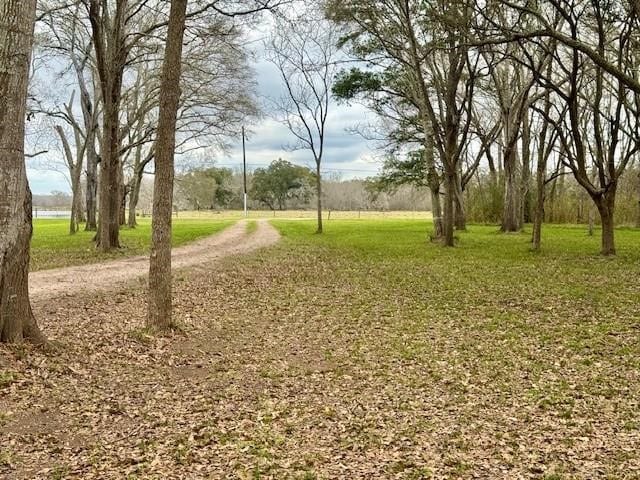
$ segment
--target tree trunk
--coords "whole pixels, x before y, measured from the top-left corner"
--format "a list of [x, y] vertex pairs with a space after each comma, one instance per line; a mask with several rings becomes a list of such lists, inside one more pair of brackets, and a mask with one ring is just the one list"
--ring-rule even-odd
[[135, 228], [137, 225], [137, 220], [136, 215], [137, 205], [139, 201], [140, 191], [142, 181], [143, 171], [141, 168], [140, 170], [135, 172], [132, 180], [132, 184], [130, 190], [129, 206], [128, 219], [128, 226], [131, 228]]
[[97, 231], [97, 197], [98, 177], [97, 173], [98, 169], [98, 158], [95, 147], [95, 131], [88, 134], [87, 143], [86, 192], [85, 190], [86, 202], [86, 220], [85, 231]]
[[444, 246], [453, 247], [454, 245], [455, 203], [457, 183], [455, 169], [456, 168], [452, 168], [448, 165], [446, 165], [446, 170], [445, 174], [446, 182], [445, 204], [444, 213], [444, 235], [443, 242]]
[[[536, 174], [536, 201], [532, 240], [532, 247], [534, 251], [539, 251], [541, 247], [541, 236], [542, 226], [544, 219], [545, 187], [546, 167], [546, 160], [544, 157], [544, 153], [538, 155], [538, 162]], [[544, 149], [544, 145], [540, 145], [538, 148]]]
[[456, 230], [462, 231], [466, 231], [466, 215], [464, 207], [464, 193], [462, 185], [462, 176], [459, 168], [456, 173], [456, 179], [455, 202], [455, 226]]
[[11, 343], [26, 340], [42, 344], [44, 340], [33, 315], [29, 299], [28, 278], [30, 243], [32, 232], [32, 202], [26, 174], [24, 147], [26, 104], [36, 5], [36, 0], [0, 0], [0, 103], [0, 342]]
[[[82, 169], [81, 149], [78, 149], [78, 154], [75, 160], [69, 143], [64, 130], [60, 125], [56, 125], [54, 128], [60, 139], [63, 149], [63, 153], [68, 170], [71, 183], [72, 195], [72, 201], [69, 228], [69, 233], [72, 235], [78, 232], [79, 203], [80, 187], [80, 177]], [[76, 134], [76, 141], [78, 139]]]
[[440, 195], [440, 185], [441, 187], [440, 177], [435, 167], [434, 152], [434, 141], [432, 135], [428, 135], [425, 144], [425, 163], [427, 168], [426, 177], [430, 192], [434, 230], [432, 240], [436, 239], [438, 240], [442, 238], [444, 233], [442, 209]]
[[504, 232], [517, 232], [521, 229], [520, 221], [519, 198], [520, 190], [517, 179], [517, 152], [514, 147], [506, 150], [504, 160], [504, 199], [502, 225], [501, 230]]
[[[121, 197], [119, 211], [118, 215], [119, 217], [119, 226], [123, 226], [127, 224], [126, 217], [127, 198], [129, 195], [129, 186], [125, 185], [121, 183], [120, 188], [120, 193]], [[122, 174], [121, 177], [122, 179]]]
[[[636, 218], [635, 227], [640, 229], [640, 168], [637, 175], [638, 182], [637, 184], [638, 194], [637, 211]], [[640, 3], [640, 0], [637, 1]]]
[[97, 201], [98, 179], [98, 155], [96, 150], [97, 130], [97, 125], [93, 116], [93, 112], [89, 111], [87, 115], [92, 117], [87, 123], [86, 154], [86, 190], [85, 194], [86, 198], [86, 220], [85, 231], [97, 231]]
[[180, 87], [182, 46], [186, 16], [187, 0], [172, 0], [168, 26], [167, 40], [161, 80], [158, 130], [155, 151], [155, 169], [152, 226], [152, 240], [149, 276], [148, 314], [147, 325], [159, 330], [166, 330], [172, 327], [172, 288], [171, 265], [172, 210], [173, 196], [176, 119], [180, 96]]
[[489, 170], [490, 182], [493, 187], [496, 188], [499, 186], [499, 181], [498, 174], [496, 170], [495, 163], [493, 155], [491, 151], [491, 145], [486, 150], [485, 155], [487, 159]]
[[530, 190], [531, 170], [531, 133], [528, 110], [524, 111], [522, 123], [522, 173], [520, 199], [520, 227], [531, 221], [531, 194]]
[[136, 211], [139, 200], [140, 190], [144, 173], [144, 169], [151, 160], [152, 156], [147, 157], [143, 163], [142, 158], [142, 145], [138, 145], [136, 148], [134, 170], [130, 184], [129, 201], [129, 205], [128, 226], [134, 229], [137, 225]]
[[74, 184], [76, 182], [72, 181], [72, 201], [70, 218], [69, 229], [69, 234], [72, 235], [76, 234], [79, 229], [78, 220], [78, 207], [77, 194], [78, 186]]
[[321, 159], [317, 159], [316, 164], [316, 172], [317, 206], [317, 228], [316, 233], [319, 234], [323, 233], [322, 207], [322, 185], [320, 165], [321, 165]]
[[83, 200], [83, 196], [84, 192], [83, 193], [82, 185], [79, 178], [78, 196], [76, 200], [77, 202], [76, 211], [77, 209], [77, 219], [78, 223], [86, 223], [86, 212], [84, 208]]
[[100, 163], [100, 192], [99, 215], [100, 228], [98, 230], [98, 246], [102, 251], [107, 252], [120, 247], [119, 240], [119, 227], [120, 185], [119, 179], [120, 171], [120, 161], [118, 149], [119, 143], [118, 99], [113, 98], [104, 101], [102, 155]]
[[[75, 234], [79, 229], [79, 224], [83, 218], [82, 205], [82, 189], [81, 182], [82, 164], [78, 163], [71, 173], [72, 175], [72, 223], [70, 233]], [[81, 160], [77, 161], [81, 163]]]
[[605, 195], [601, 195], [593, 198], [600, 215], [602, 232], [601, 241], [601, 254], [605, 256], [616, 255], [614, 232], [615, 191], [615, 186]]
[[82, 111], [86, 135], [84, 146], [86, 157], [86, 180], [85, 203], [86, 218], [85, 231], [97, 231], [97, 206], [98, 170], [98, 158], [96, 147], [98, 123], [97, 118], [97, 107], [99, 95], [99, 89], [93, 80], [93, 98], [89, 91], [84, 74], [85, 64], [74, 57], [74, 64], [80, 92], [80, 104]]
[[126, 21], [126, 0], [116, 0], [112, 17], [106, 9], [108, 3], [92, 0], [89, 2], [89, 20], [91, 25], [96, 67], [99, 76], [102, 101], [102, 133], [99, 190], [100, 194], [99, 211], [98, 246], [102, 251], [107, 252], [119, 247], [120, 171], [120, 139], [119, 118], [124, 71], [128, 53], [124, 28]]

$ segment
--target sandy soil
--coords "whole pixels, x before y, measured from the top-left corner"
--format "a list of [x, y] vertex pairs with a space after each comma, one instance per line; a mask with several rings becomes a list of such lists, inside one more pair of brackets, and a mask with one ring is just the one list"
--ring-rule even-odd
[[[29, 277], [30, 295], [33, 300], [38, 301], [85, 292], [104, 290], [138, 279], [147, 279], [149, 260], [148, 256], [137, 256], [124, 259], [86, 265], [33, 272]], [[274, 244], [279, 240], [279, 233], [266, 220], [259, 220], [257, 230], [250, 234], [246, 234], [246, 223], [241, 221], [219, 233], [173, 250], [172, 263], [174, 270], [190, 267], [196, 267], [214, 262], [231, 255], [249, 252]]]

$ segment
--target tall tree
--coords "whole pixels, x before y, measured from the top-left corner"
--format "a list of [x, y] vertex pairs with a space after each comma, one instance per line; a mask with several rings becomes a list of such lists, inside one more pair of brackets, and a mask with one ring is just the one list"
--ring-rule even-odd
[[[63, 121], [72, 128], [74, 141], [76, 153], [83, 152], [86, 161], [84, 190], [85, 194], [85, 206], [76, 208], [78, 213], [86, 213], [85, 231], [97, 231], [98, 148], [98, 138], [100, 95], [95, 81], [95, 64], [92, 57], [93, 47], [88, 20], [81, 2], [62, 2], [62, 0], [43, 0], [38, 3], [40, 29], [36, 54], [48, 60], [55, 56], [55, 62], [48, 62], [58, 65], [56, 75], [61, 81], [69, 72], [72, 91], [67, 98], [71, 97], [72, 101], [58, 105], [57, 101], [47, 101], [46, 94], [37, 99], [39, 111]], [[73, 99], [76, 95], [76, 87], [79, 92], [78, 100], [82, 121], [77, 121], [76, 105]], [[51, 71], [45, 78], [41, 78], [41, 82], [50, 82]], [[77, 198], [73, 183], [73, 173], [70, 172], [72, 190]], [[65, 141], [61, 139], [65, 151]]]
[[101, 153], [100, 170], [100, 191], [98, 245], [101, 250], [107, 251], [120, 246], [119, 239], [120, 177], [121, 173], [119, 149], [120, 145], [120, 132], [119, 119], [122, 94], [123, 78], [130, 47], [127, 43], [127, 24], [131, 16], [128, 12], [128, 0], [115, 0], [112, 12], [108, 3], [97, 0], [89, 0], [88, 10], [91, 27], [101, 94], [103, 103]]
[[287, 92], [280, 99], [274, 99], [275, 110], [279, 120], [285, 124], [296, 140], [290, 149], [305, 149], [311, 152], [316, 167], [317, 223], [316, 233], [323, 233], [322, 212], [322, 174], [321, 169], [325, 151], [326, 132], [330, 105], [332, 84], [337, 70], [338, 37], [333, 26], [323, 19], [321, 13], [311, 8], [296, 18], [280, 18], [275, 29], [275, 33], [268, 45], [269, 59], [276, 67]]
[[475, 84], [478, 71], [479, 55], [470, 55], [469, 34], [471, 3], [466, 1], [423, 2], [415, 0], [357, 1], [353, 0], [331, 0], [328, 5], [328, 11], [332, 19], [348, 26], [350, 30], [344, 41], [351, 44], [352, 53], [376, 69], [380, 67], [395, 70], [405, 79], [405, 96], [412, 98], [423, 132], [425, 151], [429, 152], [435, 146], [443, 171], [443, 183], [445, 187], [443, 225], [443, 243], [447, 246], [454, 246], [454, 238], [456, 201], [460, 199], [460, 174], [472, 116]]
[[31, 193], [27, 182], [24, 149], [24, 143], [27, 91], [35, 18], [36, 0], [0, 0], [0, 88], [0, 342], [18, 342], [24, 339], [39, 343], [44, 341], [31, 309], [28, 288], [28, 277], [30, 242], [32, 233], [31, 210]]
[[172, 213], [173, 195], [175, 140], [177, 116], [180, 98], [180, 84], [183, 36], [185, 28], [187, 0], [172, 0], [163, 68], [160, 86], [160, 103], [158, 129], [155, 147], [155, 170], [152, 227], [152, 238], [149, 277], [148, 315], [147, 324], [159, 330], [169, 329], [172, 324], [172, 289], [171, 266]]

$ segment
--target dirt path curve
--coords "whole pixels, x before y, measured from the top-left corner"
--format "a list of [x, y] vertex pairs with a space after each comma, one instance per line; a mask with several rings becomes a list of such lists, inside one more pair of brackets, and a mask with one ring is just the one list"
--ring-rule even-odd
[[[84, 292], [103, 290], [146, 276], [148, 272], [149, 256], [137, 256], [124, 259], [85, 265], [32, 272], [29, 276], [29, 288], [31, 298], [37, 301]], [[230, 255], [249, 252], [275, 244], [280, 237], [276, 229], [264, 220], [259, 220], [257, 230], [250, 234], [246, 233], [247, 224], [244, 220], [237, 223], [221, 232], [173, 250], [172, 265], [174, 269], [193, 267], [214, 262]]]

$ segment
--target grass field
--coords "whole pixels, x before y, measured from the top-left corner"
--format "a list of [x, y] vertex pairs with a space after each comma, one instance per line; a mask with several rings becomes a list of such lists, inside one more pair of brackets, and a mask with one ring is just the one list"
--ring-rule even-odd
[[[348, 220], [358, 219], [363, 220], [400, 219], [432, 219], [431, 212], [427, 211], [388, 211], [378, 210], [344, 211], [331, 211], [325, 210], [322, 217], [327, 220], [335, 219]], [[306, 210], [277, 210], [273, 211], [267, 210], [249, 210], [248, 217], [255, 219], [315, 219], [317, 215], [316, 211], [312, 209]], [[244, 213], [239, 210], [224, 210], [220, 211], [204, 210], [199, 211], [187, 211], [178, 213], [178, 218], [189, 218], [194, 219], [198, 218], [207, 219], [213, 218], [236, 219], [244, 218]]]
[[45, 333], [62, 344], [56, 356], [27, 351], [5, 356], [4, 385], [0, 382], [0, 432], [9, 439], [0, 449], [0, 473], [13, 478], [153, 479], [206, 478], [273, 479], [532, 479], [549, 480], [640, 479], [640, 230], [617, 230], [618, 257], [600, 258], [598, 236], [588, 237], [583, 227], [545, 227], [542, 253], [530, 253], [529, 234], [501, 235], [495, 227], [470, 226], [469, 232], [459, 234], [458, 248], [448, 249], [426, 242], [427, 222], [398, 220], [340, 220], [328, 224], [324, 235], [314, 235], [314, 221], [274, 220], [284, 239], [276, 246], [248, 256], [230, 257], [213, 268], [183, 272], [175, 283], [174, 312], [183, 332], [169, 337], [151, 337], [140, 332], [145, 318], [144, 296], [130, 287], [118, 293], [50, 305], [38, 314]]
[[[74, 236], [68, 234], [68, 219], [34, 219], [34, 234], [31, 247], [31, 271], [97, 262], [122, 257], [149, 253], [151, 233], [151, 221], [149, 217], [138, 219], [139, 225], [135, 230], [124, 227], [121, 231], [121, 241], [123, 248], [113, 253], [104, 254], [97, 251], [92, 240], [94, 233], [81, 230]], [[217, 232], [239, 220], [245, 218], [242, 211], [227, 210], [221, 211], [204, 210], [179, 212], [173, 219], [174, 230], [173, 246], [179, 246]], [[367, 219], [430, 218], [430, 212], [409, 212], [355, 211], [353, 212], [324, 212], [324, 219]], [[249, 219], [314, 219], [316, 214], [313, 210], [287, 210], [285, 211], [249, 211]], [[248, 223], [249, 233], [255, 230], [255, 222]]]
[[[134, 229], [124, 228], [120, 231], [122, 249], [112, 253], [106, 254], [98, 252], [92, 240], [96, 232], [86, 232], [82, 230], [74, 235], [68, 235], [68, 220], [62, 219], [34, 219], [34, 233], [31, 246], [31, 271], [74, 265], [99, 262], [104, 260], [148, 253], [150, 248], [151, 232], [151, 219], [139, 219], [139, 226]], [[173, 246], [179, 246], [217, 232], [232, 224], [234, 220], [213, 218], [207, 219], [198, 219], [178, 218], [173, 220]]]

